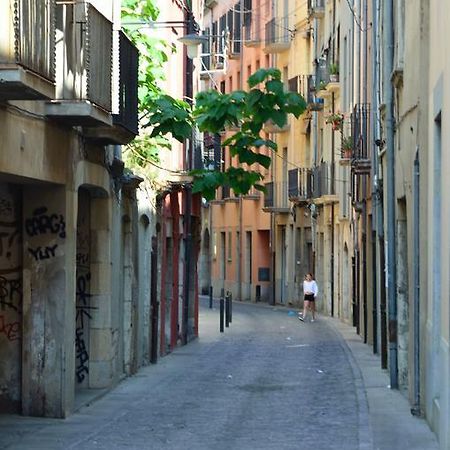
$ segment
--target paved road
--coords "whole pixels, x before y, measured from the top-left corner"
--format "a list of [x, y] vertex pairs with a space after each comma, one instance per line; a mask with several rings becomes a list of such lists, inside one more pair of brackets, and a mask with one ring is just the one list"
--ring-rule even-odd
[[327, 321], [320, 319], [314, 323], [301, 323], [285, 309], [234, 303], [233, 322], [223, 335], [218, 332], [218, 310], [201, 309], [201, 336], [199, 340], [177, 350], [154, 366], [145, 368], [137, 375], [124, 381], [112, 392], [64, 421], [28, 418], [0, 418], [0, 448], [15, 449], [178, 449], [213, 450], [282, 449], [347, 450], [372, 448], [366, 399], [359, 371], [343, 339]]

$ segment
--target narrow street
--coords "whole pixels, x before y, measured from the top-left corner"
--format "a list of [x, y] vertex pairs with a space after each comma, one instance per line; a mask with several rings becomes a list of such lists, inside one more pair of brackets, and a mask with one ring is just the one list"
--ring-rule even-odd
[[[0, 416], [0, 449], [7, 449], [252, 449], [393, 449], [402, 448], [427, 450], [437, 448], [434, 437], [423, 420], [412, 417], [402, 396], [382, 385], [385, 375], [371, 367], [370, 347], [360, 344], [357, 334], [343, 336], [352, 330], [333, 319], [321, 317], [314, 323], [301, 323], [294, 312], [282, 307], [234, 303], [232, 322], [223, 334], [219, 333], [219, 313], [216, 303], [211, 311], [207, 306], [207, 299], [202, 298], [200, 313], [201, 338], [179, 349], [154, 365], [144, 368], [135, 376], [124, 380], [117, 388], [89, 406], [84, 407], [66, 420], [58, 420], [13, 416]], [[383, 417], [377, 419], [376, 399], [382, 400]], [[368, 391], [362, 376], [367, 371], [373, 391]], [[357, 361], [365, 361], [365, 367], [359, 367]], [[352, 347], [365, 354], [354, 354]]]

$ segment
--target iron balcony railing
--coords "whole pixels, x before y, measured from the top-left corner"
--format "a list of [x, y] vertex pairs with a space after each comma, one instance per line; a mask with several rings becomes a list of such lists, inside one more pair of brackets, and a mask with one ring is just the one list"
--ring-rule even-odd
[[0, 5], [0, 64], [6, 66], [19, 65], [52, 82], [55, 82], [55, 0], [1, 0]]
[[269, 208], [273, 207], [274, 205], [274, 183], [272, 182], [267, 182], [269, 183], [265, 183], [265, 186], [266, 190], [264, 194], [264, 207]]
[[310, 169], [306, 168], [297, 168], [288, 171], [288, 193], [289, 199], [293, 201], [297, 201], [306, 200], [312, 197], [313, 189], [313, 182], [312, 173]]
[[119, 33], [119, 50], [120, 54], [119, 59], [120, 63], [119, 96], [119, 113], [114, 115], [114, 123], [123, 127], [137, 135], [138, 133], [138, 66], [139, 54], [137, 49], [121, 30]]
[[324, 15], [325, 5], [325, 1], [327, 0], [308, 0], [308, 11], [310, 16], [317, 17], [321, 17]]
[[289, 27], [289, 18], [290, 17], [286, 16], [281, 18], [274, 18], [267, 22], [265, 28], [265, 43], [267, 47], [274, 44], [289, 44], [291, 40], [291, 33]]
[[[75, 15], [79, 20], [74, 25], [74, 33], [65, 35], [63, 45], [69, 49], [75, 43], [74, 57], [68, 61], [68, 66], [63, 69], [65, 73], [61, 80], [62, 100], [79, 100], [88, 101], [108, 112], [112, 111], [112, 53], [113, 27], [111, 22], [107, 19], [89, 3], [78, 2], [74, 5]], [[58, 3], [58, 8], [65, 6]], [[59, 14], [64, 14], [62, 9]]]
[[313, 103], [314, 99], [314, 83], [312, 75], [299, 75], [301, 76], [296, 76], [290, 79], [288, 83], [289, 91], [299, 93], [305, 100], [308, 104]]
[[370, 147], [370, 104], [355, 104], [351, 117], [351, 134], [353, 141], [353, 160], [370, 160], [371, 156]]
[[281, 181], [265, 183], [266, 191], [264, 199], [264, 208], [273, 208], [281, 210], [285, 210], [289, 208], [288, 187], [288, 180], [286, 179], [285, 181]]
[[257, 11], [252, 12], [247, 14], [244, 18], [244, 37], [246, 44], [250, 45], [251, 43], [255, 43], [261, 42], [261, 14]]
[[326, 162], [322, 162], [321, 164], [313, 168], [312, 172], [313, 180], [313, 190], [312, 194], [313, 198], [317, 198], [321, 197], [325, 195], [333, 195], [335, 190], [333, 184], [333, 164]]

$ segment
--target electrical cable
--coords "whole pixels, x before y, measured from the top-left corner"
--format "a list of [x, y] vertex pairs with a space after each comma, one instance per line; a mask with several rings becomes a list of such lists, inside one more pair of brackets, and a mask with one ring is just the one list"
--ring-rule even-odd
[[370, 24], [365, 28], [363, 30], [363, 28], [360, 21], [357, 16], [353, 8], [350, 3], [350, 0], [346, 0], [346, 1], [351, 12], [353, 16], [354, 20], [361, 32], [366, 32], [370, 29], [372, 28], [372, 24]]

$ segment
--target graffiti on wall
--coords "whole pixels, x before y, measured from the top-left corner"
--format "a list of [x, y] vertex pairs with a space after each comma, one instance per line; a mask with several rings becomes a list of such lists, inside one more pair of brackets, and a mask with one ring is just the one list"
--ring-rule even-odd
[[15, 341], [20, 339], [21, 333], [22, 291], [21, 268], [21, 238], [19, 216], [20, 207], [19, 200], [19, 192], [4, 184], [0, 184], [0, 337], [2, 336], [9, 341]]
[[77, 276], [76, 288], [76, 337], [75, 341], [77, 366], [76, 364], [76, 376], [79, 383], [81, 383], [89, 372], [88, 364], [89, 360], [89, 354], [86, 343], [86, 331], [89, 325], [89, 320], [92, 319], [92, 311], [98, 308], [90, 306], [90, 299], [91, 295], [89, 291], [90, 280], [91, 276], [89, 272], [87, 272]]
[[20, 402], [21, 370], [22, 313], [22, 256], [21, 193], [20, 188], [0, 182], [0, 360], [1, 364], [0, 377], [0, 400], [15, 403]]
[[93, 314], [97, 308], [91, 305], [91, 290], [90, 253], [91, 238], [90, 233], [90, 196], [85, 192], [80, 190], [77, 224], [76, 272], [76, 331], [75, 335], [76, 365], [75, 374], [77, 383], [81, 386], [88, 385], [89, 361], [90, 323]]
[[15, 341], [20, 339], [20, 322], [16, 321], [11, 322], [6, 316], [0, 315], [0, 335], [2, 334], [10, 341]]
[[[47, 235], [55, 236], [56, 238], [65, 239], [66, 237], [66, 226], [63, 214], [50, 214], [45, 206], [34, 209], [32, 216], [25, 221], [25, 232], [29, 237], [33, 237]], [[52, 243], [52, 245], [38, 246], [34, 248], [29, 247], [28, 251], [34, 259], [36, 261], [40, 261], [50, 259], [56, 256], [56, 249], [58, 248], [58, 244]]]

